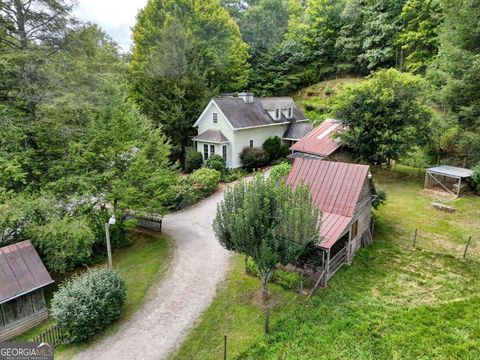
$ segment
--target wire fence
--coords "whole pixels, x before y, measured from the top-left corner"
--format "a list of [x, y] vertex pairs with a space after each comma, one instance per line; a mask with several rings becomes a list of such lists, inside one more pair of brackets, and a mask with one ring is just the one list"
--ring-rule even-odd
[[435, 233], [430, 232], [419, 227], [412, 227], [410, 231], [406, 229], [402, 229], [392, 226], [388, 226], [376, 221], [375, 226], [394, 237], [397, 243], [407, 250], [420, 250], [443, 255], [447, 254], [455, 257], [464, 259], [473, 258], [478, 258], [479, 252], [478, 241], [474, 234], [468, 236], [460, 234], [454, 236]]
[[[391, 225], [386, 225], [380, 222], [375, 222], [375, 227], [384, 232], [390, 234], [398, 245], [407, 251], [422, 251], [429, 252], [433, 254], [444, 254], [446, 253], [459, 259], [478, 259], [478, 242], [473, 235], [466, 237], [460, 234], [455, 237], [440, 236], [421, 229], [413, 227], [412, 231]], [[242, 329], [254, 329], [263, 328], [264, 322], [267, 315], [267, 309], [262, 308], [255, 317], [247, 321], [243, 319], [237, 318], [237, 314], [233, 311], [231, 315], [223, 322], [214, 336], [218, 338], [214, 345], [207, 348], [203, 347], [199, 353], [201, 358], [212, 358], [229, 359], [232, 354], [238, 355], [236, 349], [237, 344], [233, 342], [233, 338], [238, 341], [234, 336], [228, 337], [235, 330], [229, 330], [231, 323], [236, 323], [241, 322]], [[307, 303], [309, 298], [298, 294], [288, 300], [271, 302], [269, 306], [271, 312], [287, 309], [300, 301]], [[433, 294], [438, 290], [433, 289], [417, 294], [419, 296]], [[336, 284], [337, 287], [342, 287], [342, 284]]]

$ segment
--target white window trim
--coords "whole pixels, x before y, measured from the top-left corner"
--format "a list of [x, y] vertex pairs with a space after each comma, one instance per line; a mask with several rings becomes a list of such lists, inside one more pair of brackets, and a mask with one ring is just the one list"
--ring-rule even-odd
[[254, 141], [255, 140], [251, 139], [249, 141], [249, 147], [252, 148], [254, 147]]
[[213, 112], [212, 115], [212, 120], [214, 124], [217, 124], [218, 122], [218, 114], [217, 112]]

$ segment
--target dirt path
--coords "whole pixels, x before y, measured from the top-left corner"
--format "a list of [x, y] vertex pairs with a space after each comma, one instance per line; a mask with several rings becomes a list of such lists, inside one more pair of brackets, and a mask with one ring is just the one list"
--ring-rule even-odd
[[216, 286], [224, 277], [228, 268], [228, 252], [221, 247], [215, 239], [211, 225], [216, 211], [216, 205], [223, 197], [222, 190], [185, 211], [170, 214], [164, 219], [163, 232], [175, 239], [176, 246], [174, 258], [168, 274], [154, 287], [151, 295], [147, 302], [119, 331], [77, 355], [74, 359], [97, 360], [135, 360], [164, 359], [180, 344], [195, 321], [211, 302], [215, 294]]

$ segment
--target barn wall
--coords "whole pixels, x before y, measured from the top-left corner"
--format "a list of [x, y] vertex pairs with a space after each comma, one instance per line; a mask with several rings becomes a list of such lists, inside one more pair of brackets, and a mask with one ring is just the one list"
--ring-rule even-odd
[[351, 224], [358, 220], [358, 231], [357, 235], [355, 239], [351, 239], [350, 257], [352, 257], [361, 246], [361, 242], [362, 236], [365, 232], [369, 231], [371, 223], [372, 199], [372, 190], [370, 182], [368, 178], [366, 178], [362, 187], [362, 189], [359, 197]]

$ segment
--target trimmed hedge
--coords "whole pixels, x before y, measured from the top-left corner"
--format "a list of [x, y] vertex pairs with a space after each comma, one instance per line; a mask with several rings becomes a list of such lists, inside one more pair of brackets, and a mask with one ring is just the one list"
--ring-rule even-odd
[[119, 317], [122, 311], [126, 296], [126, 291], [125, 282], [116, 271], [108, 269], [100, 269], [98, 270], [91, 270], [64, 283], [54, 295], [51, 303], [52, 313], [58, 324], [66, 334], [66, 343], [78, 343], [89, 339]]

